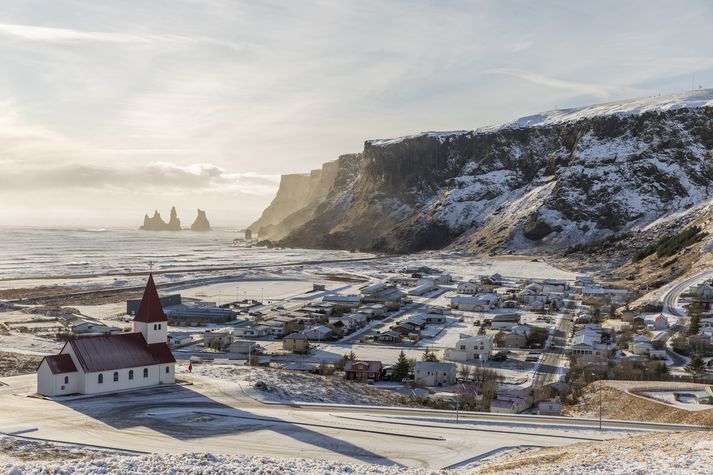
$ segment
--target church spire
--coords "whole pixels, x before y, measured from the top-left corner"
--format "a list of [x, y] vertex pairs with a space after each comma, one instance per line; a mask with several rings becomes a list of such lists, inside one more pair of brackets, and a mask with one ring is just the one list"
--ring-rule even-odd
[[138, 322], [150, 323], [163, 322], [167, 321], [167, 318], [163, 311], [160, 299], [154, 281], [152, 274], [150, 273], [139, 308], [133, 321]]

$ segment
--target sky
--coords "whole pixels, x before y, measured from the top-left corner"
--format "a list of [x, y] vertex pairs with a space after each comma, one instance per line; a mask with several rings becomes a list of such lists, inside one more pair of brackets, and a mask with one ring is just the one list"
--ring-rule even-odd
[[0, 4], [0, 225], [139, 226], [145, 213], [158, 209], [165, 218], [174, 204], [184, 224], [193, 221], [196, 208], [205, 209], [214, 226], [243, 227], [256, 219], [275, 194], [281, 174], [306, 172], [345, 153], [358, 152], [366, 139], [395, 137], [430, 130], [470, 129], [499, 123], [544, 110], [684, 91], [693, 85], [713, 88], [713, 3], [706, 0], [668, 1], [425, 1], [101, 0], [3, 0]]

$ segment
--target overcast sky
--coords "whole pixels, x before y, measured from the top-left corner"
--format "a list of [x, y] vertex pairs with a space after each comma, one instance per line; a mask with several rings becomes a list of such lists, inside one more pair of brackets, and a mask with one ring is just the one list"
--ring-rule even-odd
[[188, 225], [199, 206], [217, 226], [248, 225], [272, 198], [282, 173], [306, 172], [343, 153], [361, 151], [365, 139], [391, 137], [428, 130], [468, 129], [497, 123], [544, 110], [690, 89], [692, 72], [697, 86], [713, 87], [713, 3], [705, 0], [673, 1], [423, 1], [101, 0], [2, 0], [0, 10], [0, 224], [125, 225], [140, 225], [144, 213], [158, 208], [166, 218], [173, 203]]

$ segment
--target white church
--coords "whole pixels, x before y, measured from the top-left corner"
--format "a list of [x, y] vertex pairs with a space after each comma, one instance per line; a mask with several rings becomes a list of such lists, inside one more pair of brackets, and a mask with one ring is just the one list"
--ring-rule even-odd
[[47, 396], [106, 393], [170, 383], [175, 383], [175, 365], [176, 361], [167, 344], [167, 319], [163, 311], [153, 278], [150, 274], [139, 308], [133, 321], [133, 332], [82, 337], [68, 341], [58, 355], [44, 357], [37, 370], [37, 393]]

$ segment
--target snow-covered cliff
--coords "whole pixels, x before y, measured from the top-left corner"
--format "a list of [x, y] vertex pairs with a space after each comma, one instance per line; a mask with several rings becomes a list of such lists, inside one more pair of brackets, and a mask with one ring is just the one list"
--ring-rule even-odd
[[642, 230], [653, 224], [708, 209], [713, 190], [713, 89], [694, 92], [546, 112], [498, 126], [468, 131], [428, 132], [405, 137], [366, 141], [362, 153], [344, 156], [334, 163], [334, 176], [300, 207], [273, 225], [283, 227], [282, 244], [302, 247], [353, 248], [402, 252], [456, 245], [475, 250], [497, 252], [558, 249], [619, 233]]

